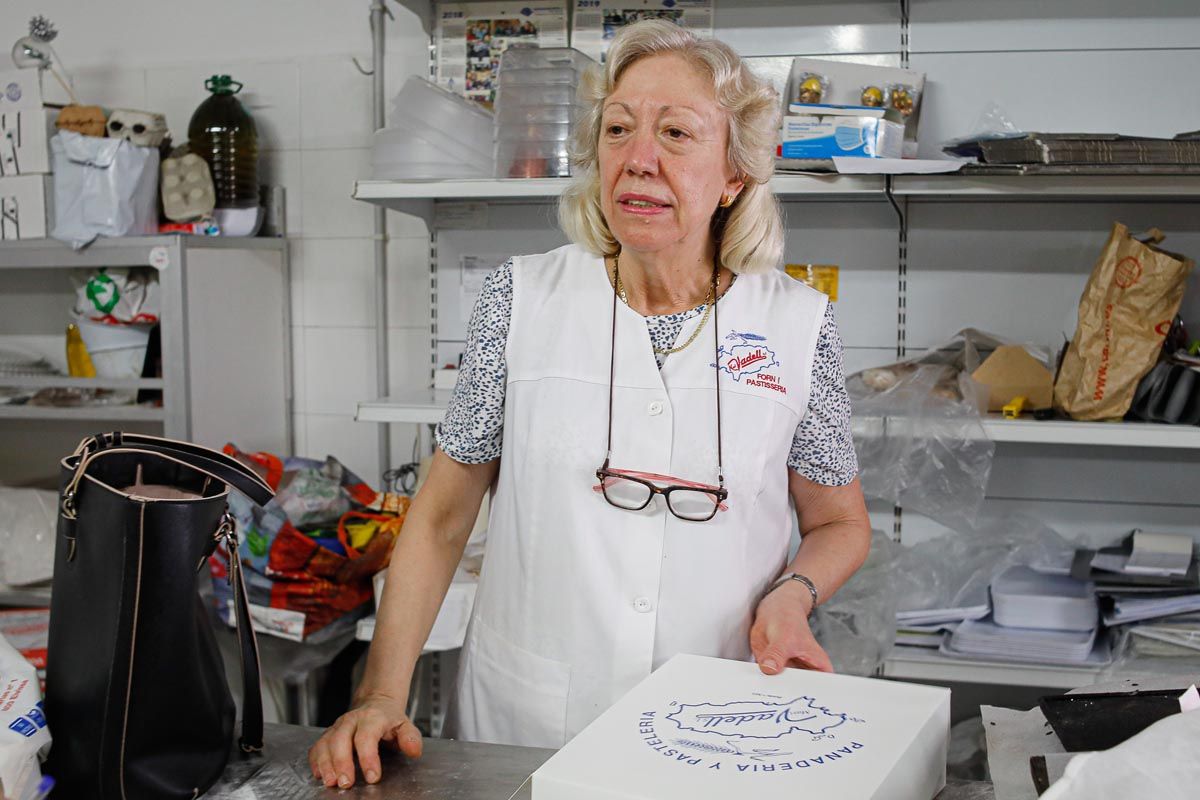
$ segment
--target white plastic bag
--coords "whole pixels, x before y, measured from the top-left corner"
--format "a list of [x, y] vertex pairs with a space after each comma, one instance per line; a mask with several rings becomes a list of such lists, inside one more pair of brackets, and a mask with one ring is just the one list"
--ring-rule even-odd
[[15, 587], [50, 580], [53, 574], [53, 561], [58, 510], [58, 496], [57, 492], [24, 488], [0, 487], [0, 581]]
[[76, 315], [93, 321], [111, 324], [153, 324], [158, 322], [161, 311], [161, 293], [157, 270], [149, 267], [123, 268], [102, 267], [86, 276], [86, 280], [75, 279], [76, 291], [76, 302], [73, 310]]
[[40, 761], [49, 751], [52, 737], [47, 726], [36, 669], [4, 638], [0, 636], [0, 791], [5, 799], [22, 800], [34, 797], [41, 779]]
[[100, 235], [113, 237], [155, 234], [157, 230], [157, 194], [159, 155], [157, 148], [135, 146], [127, 140], [84, 136], [65, 129], [51, 138], [54, 170], [55, 224], [52, 236], [79, 250]]

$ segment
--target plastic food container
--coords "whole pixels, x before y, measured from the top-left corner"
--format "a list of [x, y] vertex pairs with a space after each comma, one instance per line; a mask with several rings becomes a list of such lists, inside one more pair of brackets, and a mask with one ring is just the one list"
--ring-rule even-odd
[[497, 97], [497, 106], [501, 108], [505, 106], [526, 106], [549, 105], [566, 106], [578, 103], [577, 92], [577, 86], [559, 84], [546, 86], [500, 86]]
[[522, 139], [502, 139], [496, 142], [496, 177], [507, 178], [563, 177], [570, 176], [570, 162], [566, 141], [534, 141]]
[[582, 71], [571, 67], [537, 67], [539, 68], [501, 69], [499, 73], [499, 86], [503, 89], [507, 87], [515, 87], [561, 85], [577, 86], [582, 76]]
[[554, 67], [568, 67], [580, 72], [599, 63], [575, 48], [557, 48], [511, 47], [504, 52], [501, 58], [501, 72], [510, 69], [530, 69]]
[[1089, 631], [1098, 625], [1098, 604], [1090, 584], [1064, 575], [1049, 575], [1040, 573], [1027, 566], [1012, 566], [992, 582], [993, 619], [996, 624], [1011, 627], [1073, 631]]
[[372, 156], [372, 174], [376, 179], [425, 180], [456, 178], [483, 178], [492, 176], [493, 166], [491, 156], [452, 146], [448, 141], [440, 146], [404, 129], [390, 128], [375, 132]]
[[485, 155], [491, 151], [493, 115], [478, 105], [423, 79], [413, 76], [408, 79], [393, 101], [393, 113], [389, 126], [421, 136], [430, 142], [445, 143], [453, 149], [473, 151]]
[[527, 125], [556, 124], [573, 124], [579, 119], [584, 110], [584, 106], [573, 104], [539, 104], [523, 105], [516, 103], [509, 103], [505, 97], [497, 101], [496, 112], [496, 126], [498, 130]]
[[569, 139], [573, 128], [570, 123], [548, 123], [544, 124], [520, 125], [497, 125], [496, 140], [519, 140], [535, 142], [563, 142]]

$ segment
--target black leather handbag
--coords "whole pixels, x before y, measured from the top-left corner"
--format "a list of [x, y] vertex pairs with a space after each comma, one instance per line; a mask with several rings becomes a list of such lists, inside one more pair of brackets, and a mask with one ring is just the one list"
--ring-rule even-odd
[[233, 587], [244, 684], [241, 749], [248, 753], [262, 750], [262, 723], [258, 655], [237, 554], [237, 534], [225, 502], [232, 486], [262, 505], [273, 496], [270, 487], [249, 469], [225, 455], [189, 443], [136, 434], [114, 433], [86, 438], [73, 454], [63, 459], [48, 648], [45, 711], [54, 742], [45, 771], [57, 780], [55, 796], [120, 800], [198, 797], [221, 776], [230, 753], [235, 710], [209, 615], [196, 591], [207, 560], [221, 543], [229, 556], [229, 577]]

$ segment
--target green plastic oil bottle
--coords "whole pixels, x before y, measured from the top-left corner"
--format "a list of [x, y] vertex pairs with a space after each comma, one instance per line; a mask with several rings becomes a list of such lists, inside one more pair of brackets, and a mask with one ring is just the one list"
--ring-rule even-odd
[[189, 148], [208, 162], [212, 176], [218, 208], [251, 208], [259, 205], [257, 170], [258, 145], [256, 129], [253, 118], [235, 96], [244, 86], [227, 75], [215, 75], [205, 81], [205, 87], [212, 93], [194, 112], [188, 126]]

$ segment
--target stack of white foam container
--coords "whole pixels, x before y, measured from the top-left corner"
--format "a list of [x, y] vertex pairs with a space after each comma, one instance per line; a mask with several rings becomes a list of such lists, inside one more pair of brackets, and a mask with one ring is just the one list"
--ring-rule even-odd
[[492, 176], [492, 114], [479, 105], [415, 76], [408, 80], [394, 101], [390, 126], [376, 132], [373, 144], [373, 176], [378, 179], [410, 180], [486, 178]]

